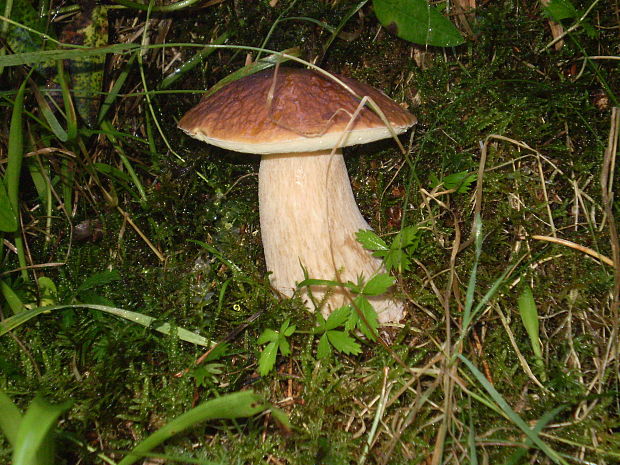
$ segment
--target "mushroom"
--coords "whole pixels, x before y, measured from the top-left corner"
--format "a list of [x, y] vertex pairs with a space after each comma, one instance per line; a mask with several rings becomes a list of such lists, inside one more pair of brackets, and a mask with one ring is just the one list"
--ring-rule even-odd
[[[360, 97], [355, 96], [340, 84], [318, 72], [306, 69], [280, 68], [260, 72], [235, 81], [209, 95], [183, 116], [177, 127], [193, 137], [224, 149], [262, 155], [259, 173], [259, 202], [260, 224], [266, 264], [272, 286], [283, 295], [291, 297], [304, 277], [304, 270], [310, 278], [357, 282], [360, 276], [367, 280], [376, 274], [386, 272], [381, 260], [377, 259], [356, 240], [358, 230], [371, 229], [360, 213], [355, 201], [340, 147], [361, 144], [391, 137], [391, 132], [378, 115], [367, 107], [359, 108], [361, 97], [368, 96], [377, 104], [396, 134], [400, 134], [416, 123], [416, 118], [378, 90], [349, 78], [335, 75]], [[350, 302], [347, 289], [322, 286], [311, 286], [311, 294], [325, 316], [335, 309]], [[403, 315], [403, 304], [388, 294], [369, 298], [382, 323], [399, 321]], [[311, 312], [315, 308], [306, 290], [302, 290], [302, 298]]]

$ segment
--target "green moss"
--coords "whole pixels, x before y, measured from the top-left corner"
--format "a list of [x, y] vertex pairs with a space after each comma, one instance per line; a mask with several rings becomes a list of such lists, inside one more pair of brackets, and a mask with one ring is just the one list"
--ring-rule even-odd
[[[581, 69], [583, 53], [612, 56], [617, 50], [616, 22], [599, 4], [589, 17], [597, 34], [578, 27], [559, 52], [545, 47], [551, 38], [538, 4], [492, 3], [477, 9], [473, 37], [462, 47], [446, 50], [428, 49], [425, 68], [415, 65], [412, 46], [392, 36], [376, 22], [370, 2], [353, 15], [327, 49], [330, 32], [305, 17], [337, 27], [357, 2], [222, 2], [196, 14], [161, 15], [172, 25], [166, 34], [153, 23], [167, 43], [207, 43], [227, 31], [231, 43], [280, 50], [298, 46], [302, 57], [326, 68], [368, 82], [409, 106], [419, 120], [406, 158], [391, 140], [347, 149], [347, 164], [356, 198], [364, 215], [381, 235], [395, 234], [403, 226], [418, 225], [425, 230], [411, 270], [398, 276], [398, 294], [409, 300], [404, 328], [382, 330], [390, 349], [358, 337], [363, 350], [359, 357], [338, 356], [317, 362], [313, 320], [298, 299], [278, 300], [270, 290], [262, 253], [257, 202], [258, 157], [231, 154], [188, 138], [175, 127], [179, 117], [200, 99], [200, 92], [245, 64], [245, 51], [220, 49], [174, 85], [196, 93], [152, 96], [154, 110], [168, 142], [185, 161], [177, 160], [154, 130], [152, 149], [144, 142], [147, 107], [143, 97], [119, 97], [111, 114], [119, 132], [140, 137], [118, 136], [146, 192], [144, 203], [130, 193], [136, 189], [94, 171], [88, 158], [124, 170], [115, 152], [104, 139], [81, 134], [81, 145], [58, 141], [32, 117], [27, 122], [32, 146], [57, 146], [79, 155], [73, 188], [77, 204], [73, 227], [84, 220], [100, 220], [104, 235], [82, 242], [69, 240], [71, 226], [56, 199], [49, 239], [45, 237], [46, 212], [28, 178], [22, 183], [22, 213], [33, 264], [65, 263], [36, 270], [56, 283], [59, 303], [71, 302], [83, 280], [98, 272], [116, 269], [121, 279], [92, 289], [88, 297], [140, 312], [229, 344], [214, 373], [196, 371], [195, 363], [204, 349], [97, 311], [73, 309], [37, 316], [3, 339], [0, 360], [0, 386], [24, 409], [37, 393], [55, 401], [75, 401], [62, 423], [58, 463], [97, 462], [85, 444], [118, 459], [139, 440], [204, 399], [251, 387], [287, 412], [295, 428], [287, 433], [267, 415], [243, 421], [204, 423], [175, 437], [158, 450], [164, 454], [220, 463], [261, 463], [338, 464], [359, 463], [385, 382], [388, 402], [366, 463], [424, 463], [434, 452], [447, 394], [452, 396], [444, 458], [467, 450], [468, 427], [473, 426], [479, 455], [487, 454], [489, 463], [505, 463], [524, 439], [521, 431], [479, 399], [489, 399], [484, 387], [460, 364], [448, 386], [441, 377], [451, 369], [442, 361], [448, 314], [452, 345], [461, 335], [465, 295], [475, 259], [473, 244], [461, 249], [452, 262], [452, 247], [460, 247], [471, 237], [473, 188], [461, 194], [433, 191], [435, 180], [463, 171], [478, 173], [482, 144], [493, 134], [510, 140], [490, 139], [481, 208], [484, 240], [475, 282], [474, 305], [479, 302], [503, 272], [522, 260], [491, 301], [502, 309], [517, 347], [530, 367], [535, 367], [528, 337], [519, 319], [515, 280], [531, 282], [540, 317], [547, 380], [541, 390], [523, 370], [507, 332], [492, 307], [481, 310], [458, 350], [481, 369], [487, 368], [495, 388], [530, 425], [560, 406], [546, 443], [571, 457], [584, 452], [584, 461], [618, 460], [607, 452], [618, 450], [617, 373], [613, 362], [601, 368], [613, 322], [609, 302], [614, 274], [576, 250], [532, 239], [532, 235], [556, 235], [612, 256], [608, 232], [602, 223], [599, 177], [609, 130], [609, 107], [600, 106], [601, 91], [620, 88], [616, 62], [599, 59]], [[264, 378], [257, 377], [258, 335], [288, 318], [303, 332], [291, 336], [292, 356], [278, 358], [275, 372]], [[39, 299], [35, 285], [17, 279], [15, 254], [4, 251], [2, 277], [27, 304]], [[124, 37], [143, 17], [130, 9], [111, 11], [112, 37]], [[136, 226], [165, 257], [163, 263], [101, 191], [111, 192]], [[149, 88], [155, 89], [163, 75], [154, 53], [143, 64]], [[140, 74], [132, 67], [122, 92], [142, 89]], [[193, 56], [194, 48], [176, 47], [160, 56], [171, 60]], [[54, 188], [60, 191], [59, 160], [50, 155]], [[0, 442], [0, 462], [9, 462], [10, 447]], [[526, 460], [545, 460], [540, 452], [526, 450]], [[109, 69], [110, 83], [119, 77], [116, 61]], [[592, 408], [575, 422], [579, 405]], [[0, 135], [0, 153], [6, 153], [7, 138]], [[7, 116], [11, 106], [0, 104], [0, 112]], [[274, 23], [281, 16], [302, 18]], [[598, 449], [592, 449], [592, 434], [597, 435]], [[405, 421], [409, 426], [391, 443]], [[12, 315], [4, 304], [3, 317]]]

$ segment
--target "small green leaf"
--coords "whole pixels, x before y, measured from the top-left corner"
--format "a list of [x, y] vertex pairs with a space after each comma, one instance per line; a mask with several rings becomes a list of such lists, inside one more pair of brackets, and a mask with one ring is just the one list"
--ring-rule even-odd
[[282, 336], [281, 335], [278, 341], [280, 352], [283, 356], [287, 356], [291, 354], [290, 346], [287, 340]]
[[282, 333], [284, 337], [288, 337], [292, 335], [295, 331], [296, 329], [296, 325], [292, 325], [288, 327], [287, 327]]
[[390, 246], [390, 249], [385, 258], [385, 266], [388, 271], [395, 269], [400, 272], [407, 271], [411, 262], [410, 257], [417, 249], [419, 245], [421, 235], [421, 231], [415, 226], [408, 226], [400, 231], [395, 237]]
[[336, 331], [332, 330], [326, 332], [327, 337], [332, 346], [337, 350], [346, 354], [351, 354], [356, 355], [361, 352], [361, 346], [350, 336], [346, 333], [342, 331]]
[[226, 355], [229, 349], [229, 343], [223, 342], [213, 347], [209, 352], [204, 361], [208, 362], [217, 360]]
[[372, 230], [359, 230], [356, 234], [356, 238], [359, 243], [363, 245], [367, 249], [373, 251], [387, 251], [388, 247], [384, 240], [377, 236]]
[[464, 39], [456, 27], [435, 8], [429, 5], [426, 0], [372, 0], [376, 16], [384, 27], [390, 32], [401, 38], [417, 44], [445, 47], [454, 46], [464, 43]]
[[356, 327], [359, 320], [359, 315], [357, 311], [351, 306], [348, 319], [347, 320], [344, 327], [347, 332], [351, 331]]
[[391, 250], [400, 249], [404, 249], [414, 247], [414, 251], [418, 247], [420, 238], [421, 231], [415, 226], [407, 226], [400, 231], [395, 237], [390, 247]]
[[279, 336], [277, 332], [271, 329], [265, 329], [261, 335], [259, 337], [256, 344], [260, 345], [264, 344], [268, 342], [275, 342], [278, 340]]
[[266, 375], [271, 371], [275, 365], [276, 357], [278, 349], [278, 345], [275, 341], [269, 343], [263, 350], [260, 356], [259, 361], [259, 373], [262, 377]]
[[324, 331], [331, 330], [336, 328], [344, 324], [347, 320], [351, 311], [350, 306], [343, 306], [333, 311], [329, 316], [324, 326]]
[[396, 270], [400, 272], [409, 270], [410, 261], [403, 249], [392, 249], [387, 255], [384, 262], [387, 271]]
[[560, 22], [565, 19], [576, 18], [579, 14], [577, 10], [572, 3], [568, 0], [550, 0], [549, 3], [543, 6], [543, 10], [546, 15], [553, 20], [557, 22]]
[[[364, 317], [364, 319], [357, 317], [356, 325], [363, 334], [371, 340], [376, 340], [377, 329], [379, 325], [378, 320], [378, 316], [374, 308], [365, 296], [358, 296], [355, 300], [355, 304]], [[357, 311], [353, 311], [353, 313], [357, 313]]]
[[369, 280], [363, 288], [361, 293], [364, 295], [374, 296], [383, 294], [395, 283], [395, 278], [385, 273], [383, 273], [375, 276]]
[[456, 194], [466, 194], [471, 186], [473, 184], [477, 177], [476, 173], [469, 173], [466, 171], [461, 171], [463, 172], [453, 174], [444, 179], [444, 185], [450, 189], [456, 189]]
[[259, 373], [263, 376], [267, 374], [274, 367], [278, 349], [283, 356], [291, 355], [290, 345], [286, 338], [294, 333], [296, 326], [289, 326], [290, 320], [286, 319], [281, 325], [279, 332], [269, 329], [264, 330], [262, 334], [259, 337], [257, 342], [259, 345], [269, 342], [261, 354], [259, 361]]
[[319, 340], [319, 342], [317, 348], [317, 358], [320, 359], [324, 359], [330, 356], [331, 352], [331, 347], [328, 340], [327, 333], [324, 333]]
[[224, 365], [219, 363], [212, 363], [195, 368], [191, 371], [191, 375], [195, 380], [197, 386], [208, 387], [210, 382], [214, 377], [214, 375], [218, 375], [222, 373]]
[[54, 305], [57, 300], [57, 289], [55, 284], [50, 278], [45, 276], [40, 276], [37, 281], [39, 289], [40, 295], [40, 306], [47, 306]]
[[[409, 256], [418, 248], [422, 231], [415, 226], [408, 226], [400, 231], [394, 238], [389, 247], [377, 236], [372, 231], [362, 230], [358, 231], [356, 235], [359, 242], [366, 248], [373, 251], [372, 255], [379, 258], [383, 258], [385, 266], [388, 272], [395, 268], [400, 272], [408, 270], [411, 263]], [[369, 295], [378, 295], [376, 294], [370, 294], [367, 289], [362, 292]], [[360, 289], [352, 289], [354, 292], [361, 293]], [[370, 292], [377, 292], [375, 290]]]
[[542, 373], [541, 377], [544, 381], [546, 377], [544, 373], [543, 356], [539, 336], [539, 316], [531, 287], [529, 285], [524, 287], [518, 298], [518, 305], [521, 318], [522, 321], [530, 340], [531, 346], [536, 359], [536, 364]]
[[533, 345], [537, 345], [539, 349], [534, 351], [540, 353], [540, 348], [538, 344], [539, 338], [539, 322], [537, 308], [534, 299], [532, 290], [530, 286], [525, 286], [518, 298], [518, 306], [523, 324]]
[[284, 334], [289, 326], [290, 322], [290, 319], [286, 319], [281, 325], [279, 332], [282, 334]]
[[444, 178], [441, 182], [446, 189], [454, 189], [456, 193], [460, 194], [467, 193], [472, 183], [477, 180], [477, 175], [474, 173], [470, 173], [466, 171], [455, 173], [449, 175]]
[[90, 276], [83, 281], [76, 291], [76, 295], [84, 291], [97, 287], [102, 286], [121, 279], [120, 273], [116, 270], [109, 271], [104, 271], [96, 273]]

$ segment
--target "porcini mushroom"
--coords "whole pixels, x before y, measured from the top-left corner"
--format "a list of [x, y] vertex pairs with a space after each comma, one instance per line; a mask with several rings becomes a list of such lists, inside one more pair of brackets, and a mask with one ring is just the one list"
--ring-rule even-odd
[[[416, 123], [416, 118], [378, 90], [349, 78], [338, 76], [358, 97], [333, 80], [316, 71], [304, 69], [281, 68], [260, 72], [230, 83], [207, 97], [183, 116], [177, 126], [192, 137], [229, 150], [262, 155], [259, 173], [259, 206], [261, 231], [267, 268], [272, 286], [286, 296], [292, 296], [298, 283], [304, 279], [304, 268], [310, 278], [357, 282], [359, 275], [367, 280], [377, 273], [385, 272], [382, 263], [356, 241], [356, 232], [363, 229], [371, 229], [360, 213], [355, 201], [340, 148], [391, 137], [390, 130], [378, 115], [366, 106], [350, 121], [360, 105], [360, 97], [368, 96], [378, 105], [396, 134], [400, 134]], [[310, 289], [316, 301], [322, 302], [322, 311], [325, 315], [350, 301], [346, 290], [314, 286]], [[382, 323], [399, 321], [402, 317], [403, 304], [384, 294], [370, 299]], [[309, 298], [304, 292], [303, 297], [309, 310], [314, 310]]]

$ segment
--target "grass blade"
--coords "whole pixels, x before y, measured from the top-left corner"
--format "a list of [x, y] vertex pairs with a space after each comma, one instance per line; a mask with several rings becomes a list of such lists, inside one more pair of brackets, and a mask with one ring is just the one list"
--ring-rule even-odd
[[[83, 308], [102, 311], [106, 313], [112, 314], [149, 328], [156, 319], [152, 317], [136, 312], [108, 306], [91, 304], [73, 304], [71, 305], [63, 305], [39, 307], [19, 313], [0, 322], [0, 336], [1, 336], [14, 329], [38, 315], [56, 310], [72, 308], [76, 309]], [[206, 347], [211, 347], [213, 343], [205, 338], [188, 330], [178, 327], [174, 327], [168, 323], [165, 323], [153, 328], [157, 331], [167, 335], [175, 332], [180, 339], [190, 343]]]
[[76, 138], [78, 128], [77, 119], [67, 75], [65, 71], [63, 61], [59, 60], [57, 63], [57, 75], [61, 87], [64, 106], [65, 118], [66, 116], [67, 129], [66, 134], [67, 140], [72, 140]]
[[478, 465], [478, 461], [476, 447], [475, 434], [473, 422], [470, 418], [469, 432], [468, 433], [467, 439], [469, 455], [469, 460], [471, 465]]
[[[201, 1], [202, 0], [182, 0], [172, 3], [168, 5], [156, 6], [151, 5], [147, 2], [148, 3], [142, 3], [134, 2], [130, 0], [115, 0], [113, 2], [126, 7], [144, 11], [150, 11], [159, 13], [168, 12], [172, 12], [177, 11], [188, 8]], [[209, 6], [207, 3], [205, 6]]]
[[18, 436], [19, 427], [22, 420], [22, 416], [19, 410], [4, 391], [0, 390], [0, 430], [6, 437], [11, 445], [14, 447]]
[[52, 464], [54, 458], [51, 437], [57, 418], [71, 406], [72, 402], [67, 402], [57, 405], [50, 404], [41, 398], [35, 398], [22, 419], [14, 446], [13, 457], [13, 465]]
[[[198, 51], [190, 58], [178, 68], [173, 71], [160, 82], [158, 88], [163, 90], [168, 88], [176, 81], [184, 76], [190, 71], [200, 64], [217, 49], [208, 46]], [[222, 45], [227, 41], [231, 34], [230, 32], [225, 32], [211, 42], [211, 45]]]
[[130, 465], [141, 459], [143, 455], [178, 433], [203, 421], [215, 419], [233, 419], [252, 416], [268, 408], [259, 396], [251, 391], [242, 391], [207, 401], [173, 420], [149, 436], [134, 448], [118, 465]]
[[14, 212], [18, 213], [19, 201], [19, 185], [21, 169], [23, 158], [23, 138], [22, 115], [25, 91], [27, 80], [26, 78], [20, 86], [15, 99], [11, 118], [8, 147], [8, 160], [6, 172], [6, 185], [8, 197]]
[[20, 298], [13, 290], [4, 280], [0, 280], [0, 291], [2, 295], [15, 315], [24, 310], [24, 305]]
[[137, 55], [133, 54], [125, 64], [122, 71], [117, 78], [112, 88], [109, 92], [105, 93], [105, 97], [100, 109], [97, 119], [98, 124], [102, 122], [115, 101], [117, 99], [121, 89], [129, 75]]
[[[33, 92], [39, 106], [39, 109], [49, 126], [49, 127], [54, 134], [60, 141], [65, 142], [69, 139], [69, 135], [56, 116], [55, 112], [49, 104], [42, 92], [41, 92], [35, 87], [33, 87]], [[51, 102], [56, 106], [54, 100], [50, 98]]]
[[[28, 77], [26, 77], [19, 88], [15, 99], [11, 117], [8, 146], [8, 161], [6, 171], [6, 183], [7, 193], [11, 207], [18, 218], [19, 216], [19, 186], [23, 156], [23, 124], [22, 119], [25, 91]], [[19, 264], [22, 269], [21, 275], [24, 281], [28, 281], [28, 274], [26, 268], [26, 262], [24, 246], [18, 227], [15, 237], [15, 246], [17, 250]]]
[[132, 165], [125, 154], [122, 147], [114, 135], [114, 130], [109, 121], [105, 120], [101, 122], [101, 127], [110, 141], [119, 157], [120, 157], [123, 164], [127, 170], [137, 190], [142, 201], [146, 201], [146, 194], [143, 186]]
[[467, 288], [463, 319], [463, 334], [466, 332], [472, 317], [471, 313], [476, 285], [477, 269], [481, 253], [482, 245], [482, 222], [479, 214], [476, 214], [474, 224], [475, 250], [475, 256]]
[[[564, 407], [560, 406], [547, 413], [540, 418], [537, 422], [533, 429], [536, 434], [540, 433], [542, 430], [558, 413], [564, 409]], [[505, 465], [517, 465], [523, 462], [523, 458], [527, 452], [528, 448], [532, 447], [532, 443], [528, 438], [524, 444], [528, 447], [526, 448], [519, 449], [512, 454], [509, 458]]]
[[[62, 49], [31, 52], [27, 52], [3, 56], [0, 56], [0, 66], [8, 67], [38, 64], [55, 60], [76, 59], [109, 54], [120, 54], [134, 51], [140, 48], [140, 44], [129, 43], [125, 44], [114, 44], [106, 47], [96, 48], [78, 48], [74, 44], [72, 49]], [[0, 20], [4, 19], [0, 16]]]
[[6, 190], [3, 180], [0, 180], [0, 231], [7, 232], [16, 232], [18, 225], [17, 217], [13, 209]]
[[523, 432], [532, 442], [535, 445], [549, 457], [553, 462], [567, 465], [567, 462], [560, 457], [559, 454], [552, 449], [544, 442], [539, 437], [536, 431], [530, 428], [525, 422], [509, 405], [506, 401], [490, 382], [485, 377], [473, 364], [473, 363], [463, 356], [459, 354], [458, 356], [469, 369], [484, 388], [505, 414], [516, 426], [520, 428]]
[[[281, 52], [273, 52], [269, 55], [241, 68], [230, 74], [212, 86], [207, 92], [203, 94], [203, 98], [216, 92], [217, 90], [234, 81], [269, 68], [278, 63], [282, 63], [299, 56], [300, 52], [298, 48], [295, 47], [284, 50]], [[256, 49], [262, 51], [271, 51], [264, 49]]]

